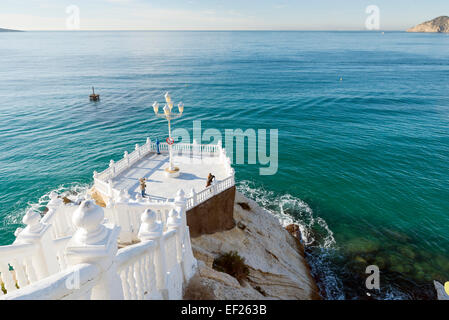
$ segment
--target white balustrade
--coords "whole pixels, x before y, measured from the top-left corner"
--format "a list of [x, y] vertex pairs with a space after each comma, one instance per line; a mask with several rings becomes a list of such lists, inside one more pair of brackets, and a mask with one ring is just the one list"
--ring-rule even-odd
[[0, 298], [0, 299], [17, 300], [67, 300], [90, 299], [92, 295], [92, 289], [99, 281], [101, 273], [100, 269], [96, 265], [90, 264], [79, 264], [63, 271], [41, 280], [22, 289], [11, 292]]
[[[17, 287], [22, 288], [38, 280], [34, 264], [35, 265], [39, 261], [37, 256], [39, 248], [38, 244], [20, 244], [16, 245], [0, 246], [0, 279], [3, 283], [8, 293], [16, 291]], [[0, 296], [4, 294], [2, 290], [0, 290]], [[13, 270], [9, 269], [13, 268]]]
[[154, 253], [156, 249], [156, 243], [152, 241], [146, 241], [119, 250], [116, 258], [117, 264], [117, 269], [122, 283], [124, 299], [127, 300], [141, 299], [140, 300], [160, 299], [163, 297], [157, 289], [156, 280], [156, 276], [154, 264]]
[[[148, 208], [141, 212], [137, 236], [140, 241], [117, 251], [117, 242], [119, 238], [120, 227], [106, 222], [117, 218], [110, 216], [105, 221], [104, 209], [98, 206], [91, 200], [83, 201], [73, 214], [72, 220], [76, 230], [74, 235], [50, 241], [45, 248], [50, 248], [58, 268], [57, 272], [50, 273], [46, 253], [40, 251], [43, 241], [41, 236], [36, 242], [34, 236], [48, 230], [49, 225], [42, 224], [39, 217], [33, 211], [28, 212], [24, 221], [28, 226], [20, 232], [14, 245], [0, 247], [0, 265], [1, 279], [8, 293], [0, 299], [182, 299], [183, 287], [196, 271], [197, 263], [192, 253], [189, 230], [186, 224], [186, 199], [183, 191], [179, 189], [174, 202], [167, 203], [151, 204], [156, 210], [164, 211], [165, 217]], [[143, 205], [136, 205], [134, 209], [142, 209]], [[14, 268], [14, 272], [8, 270], [10, 266]], [[14, 257], [6, 260], [7, 255]], [[42, 276], [45, 270], [47, 276]]]

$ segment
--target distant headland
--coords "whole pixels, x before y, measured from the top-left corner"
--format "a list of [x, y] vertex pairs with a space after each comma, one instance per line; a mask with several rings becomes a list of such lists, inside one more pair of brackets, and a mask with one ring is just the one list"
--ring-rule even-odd
[[0, 32], [20, 32], [20, 30], [16, 30], [8, 29], [0, 28]]
[[412, 32], [441, 33], [449, 33], [449, 17], [447, 16], [441, 16], [434, 19], [420, 24], [407, 30], [407, 32]]

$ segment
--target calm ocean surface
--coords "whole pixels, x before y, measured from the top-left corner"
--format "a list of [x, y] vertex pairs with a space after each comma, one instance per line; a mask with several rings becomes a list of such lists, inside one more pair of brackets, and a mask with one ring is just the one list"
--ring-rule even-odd
[[[431, 280], [449, 281], [449, 36], [441, 34], [373, 33], [357, 32], [27, 32], [22, 33], [0, 33], [0, 245], [10, 244], [26, 209], [37, 203], [46, 204], [42, 196], [53, 190], [80, 190], [92, 183], [92, 172], [105, 169], [110, 159], [117, 160], [136, 143], [143, 143], [147, 137], [165, 139], [167, 127], [163, 121], [154, 119], [151, 103], [155, 100], [162, 101], [164, 92], [168, 90], [176, 101], [182, 99], [185, 104], [185, 116], [173, 124], [192, 131], [192, 120], [202, 120], [202, 129], [253, 128], [279, 129], [279, 172], [273, 176], [259, 176], [259, 165], [236, 165], [239, 189], [287, 222], [292, 221], [301, 224], [309, 262], [324, 297], [330, 299], [367, 299], [364, 270], [369, 263], [379, 265], [381, 272], [381, 291], [373, 292], [376, 299], [435, 298]], [[101, 95], [101, 102], [95, 104], [88, 101], [92, 84]]]

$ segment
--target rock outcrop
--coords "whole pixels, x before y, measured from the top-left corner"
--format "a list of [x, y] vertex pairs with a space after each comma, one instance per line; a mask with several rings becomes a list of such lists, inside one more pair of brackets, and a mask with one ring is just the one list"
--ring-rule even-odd
[[[237, 191], [234, 208], [234, 218], [236, 222], [236, 226], [230, 230], [209, 234], [205, 234], [191, 240], [194, 253], [199, 263], [199, 271], [186, 289], [186, 298], [195, 299], [218, 299], [222, 300], [235, 299], [320, 299], [317, 287], [310, 273], [309, 267], [304, 257], [303, 248], [300, 242], [281, 226], [277, 218], [259, 206], [253, 201], [246, 198]], [[213, 262], [219, 255], [231, 251], [236, 251], [244, 260], [249, 269], [248, 279], [242, 283], [230, 275], [213, 269]], [[245, 203], [250, 206], [242, 206], [241, 203]]]
[[434, 19], [423, 23], [416, 26], [407, 30], [407, 32], [416, 32], [437, 33], [445, 33], [449, 32], [449, 17], [447, 16], [441, 16], [439, 17]]

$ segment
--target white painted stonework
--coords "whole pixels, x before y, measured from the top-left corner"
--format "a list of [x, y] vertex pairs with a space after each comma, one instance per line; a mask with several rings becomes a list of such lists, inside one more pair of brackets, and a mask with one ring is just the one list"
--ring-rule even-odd
[[[124, 158], [117, 162], [111, 161], [109, 168], [101, 173], [94, 173], [94, 188], [107, 202], [106, 209], [99, 206], [89, 197], [65, 205], [55, 192], [51, 194], [47, 212], [42, 219], [39, 213], [29, 210], [22, 220], [26, 228], [16, 230], [16, 241], [11, 245], [0, 247], [0, 281], [4, 284], [7, 294], [0, 290], [0, 299], [182, 299], [183, 288], [197, 270], [197, 262], [192, 253], [189, 229], [186, 222], [186, 211], [235, 185], [234, 173], [224, 149], [219, 145], [178, 144], [173, 147], [175, 165], [180, 168], [180, 176], [176, 179], [164, 177], [163, 170], [167, 162], [168, 145], [160, 143], [160, 155], [156, 154], [156, 145], [148, 139], [145, 144], [137, 147], [131, 154], [125, 153]], [[143, 199], [139, 196], [138, 181], [142, 177], [147, 177], [147, 192], [150, 196]], [[205, 189], [208, 172], [215, 174], [217, 182]]]

